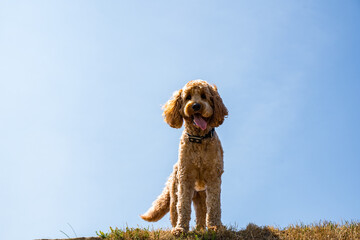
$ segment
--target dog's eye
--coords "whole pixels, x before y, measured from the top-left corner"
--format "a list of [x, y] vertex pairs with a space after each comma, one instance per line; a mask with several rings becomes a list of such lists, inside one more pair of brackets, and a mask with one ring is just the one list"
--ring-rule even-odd
[[206, 95], [205, 94], [201, 94], [201, 98], [204, 99], [206, 99]]
[[188, 95], [186, 98], [186, 100], [191, 100], [191, 95]]

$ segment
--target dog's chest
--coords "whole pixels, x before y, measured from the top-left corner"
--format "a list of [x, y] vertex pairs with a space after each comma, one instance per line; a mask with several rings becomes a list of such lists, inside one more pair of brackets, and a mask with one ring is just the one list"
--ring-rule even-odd
[[216, 161], [218, 161], [219, 160], [214, 157], [215, 150], [214, 152], [213, 146], [209, 146], [208, 144], [195, 144], [189, 149], [189, 153], [191, 164], [193, 164], [199, 171], [203, 171], [205, 170]]
[[207, 181], [211, 181], [212, 177], [219, 177], [223, 171], [223, 152], [220, 143], [216, 137], [204, 140], [201, 144], [188, 142], [186, 138], [181, 140], [179, 152], [179, 166], [187, 172], [193, 177], [194, 183], [194, 187], [196, 191], [201, 191], [205, 190]]
[[195, 146], [193, 150], [196, 154], [192, 155], [191, 163], [194, 176], [195, 174], [195, 179], [194, 187], [195, 191], [202, 191], [206, 190], [207, 181], [211, 181], [212, 177], [218, 177], [217, 173], [222, 171], [222, 151], [218, 149], [216, 144], [209, 144], [207, 145], [199, 146]]

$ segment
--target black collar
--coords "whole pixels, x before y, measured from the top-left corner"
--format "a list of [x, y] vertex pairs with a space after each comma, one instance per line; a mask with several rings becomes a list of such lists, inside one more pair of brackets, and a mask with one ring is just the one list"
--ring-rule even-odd
[[188, 133], [186, 133], [188, 136], [190, 142], [198, 143], [202, 143], [203, 138], [204, 139], [213, 137], [215, 129], [213, 127], [207, 134], [203, 136], [199, 136], [191, 135]]

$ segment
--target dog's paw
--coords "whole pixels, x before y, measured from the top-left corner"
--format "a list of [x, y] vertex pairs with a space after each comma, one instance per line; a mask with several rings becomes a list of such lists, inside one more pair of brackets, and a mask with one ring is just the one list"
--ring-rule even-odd
[[202, 231], [206, 230], [206, 228], [205, 224], [201, 225], [196, 225], [195, 228], [196, 231]]
[[208, 226], [208, 230], [216, 232], [218, 232], [226, 229], [225, 226], [221, 225], [217, 226]]
[[172, 234], [176, 236], [180, 236], [182, 234], [187, 232], [184, 228], [180, 227], [176, 226], [178, 227], [174, 227], [171, 231]]

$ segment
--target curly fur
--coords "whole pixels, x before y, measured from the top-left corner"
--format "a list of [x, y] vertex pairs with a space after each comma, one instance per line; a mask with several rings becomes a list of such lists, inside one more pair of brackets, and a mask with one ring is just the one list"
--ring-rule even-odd
[[[140, 216], [147, 221], [157, 221], [170, 211], [170, 218], [174, 234], [178, 234], [189, 230], [189, 224], [191, 212], [191, 203], [193, 203], [196, 215], [196, 229], [205, 229], [206, 225], [209, 229], [218, 229], [221, 225], [221, 209], [220, 204], [221, 182], [221, 176], [223, 172], [223, 150], [218, 135], [214, 131], [214, 137], [203, 139], [201, 144], [190, 142], [186, 133], [198, 136], [204, 136], [213, 128], [217, 127], [222, 124], [228, 112], [219, 94], [215, 85], [210, 85], [206, 81], [198, 80], [194, 80], [187, 83], [184, 88], [175, 92], [172, 97], [163, 107], [163, 115], [165, 122], [174, 128], [181, 128], [184, 122], [185, 127], [182, 135], [180, 141], [178, 162], [174, 166], [173, 171], [168, 180], [162, 193], [154, 202], [152, 206], [146, 213]], [[200, 117], [207, 124], [198, 125], [193, 123], [196, 116]], [[194, 108], [194, 104], [200, 105], [199, 109]]]

